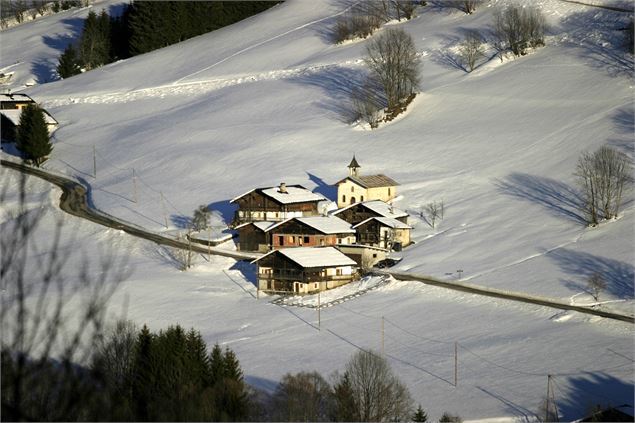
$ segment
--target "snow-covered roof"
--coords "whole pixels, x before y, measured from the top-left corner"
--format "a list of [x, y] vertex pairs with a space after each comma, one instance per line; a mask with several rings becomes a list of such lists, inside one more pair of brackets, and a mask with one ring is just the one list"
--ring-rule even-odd
[[[19, 125], [20, 118], [22, 110], [20, 109], [1, 109], [0, 113], [4, 115], [15, 125]], [[45, 121], [47, 125], [56, 125], [59, 123], [51, 116], [45, 112], [44, 115]]]
[[381, 174], [375, 175], [353, 176], [349, 176], [337, 182], [335, 185], [337, 185], [347, 180], [350, 180], [361, 186], [365, 188], [369, 188], [388, 187], [398, 186], [399, 184], [391, 178], [385, 175]]
[[304, 202], [321, 201], [326, 200], [326, 198], [320, 194], [314, 193], [307, 189], [300, 186], [287, 186], [285, 192], [281, 192], [279, 187], [275, 187], [264, 189], [261, 192], [266, 195], [283, 204], [287, 204]]
[[263, 231], [266, 231], [266, 229], [279, 222], [265, 221], [254, 221], [252, 222], [247, 222], [239, 225], [235, 227], [235, 229], [239, 229], [248, 225], [253, 225], [257, 228]]
[[290, 218], [269, 227], [266, 232], [271, 231], [291, 220], [295, 220], [307, 225], [324, 234], [356, 233], [349, 223], [340, 218], [333, 216], [311, 216], [309, 217], [296, 217]]
[[285, 204], [328, 200], [324, 196], [314, 193], [300, 185], [290, 185], [286, 187], [285, 192], [281, 192], [279, 186], [266, 188], [254, 188], [230, 200], [230, 203], [234, 203], [237, 200], [252, 192], [257, 191], [271, 198], [280, 203]]
[[376, 220], [385, 226], [395, 229], [412, 229], [412, 227], [396, 219], [388, 217], [371, 217], [352, 227], [357, 228], [362, 225], [363, 225], [372, 220]]
[[369, 200], [371, 201], [360, 202], [347, 206], [338, 210], [333, 213], [333, 215], [336, 215], [343, 211], [356, 206], [363, 206], [372, 211], [384, 217], [397, 218], [410, 216], [407, 213], [383, 201], [379, 200]]
[[351, 265], [356, 266], [356, 262], [351, 259], [333, 247], [300, 247], [296, 248], [290, 248], [275, 250], [268, 253], [252, 262], [252, 264], [272, 254], [280, 253], [292, 261], [304, 268], [329, 267], [340, 266], [346, 266]]

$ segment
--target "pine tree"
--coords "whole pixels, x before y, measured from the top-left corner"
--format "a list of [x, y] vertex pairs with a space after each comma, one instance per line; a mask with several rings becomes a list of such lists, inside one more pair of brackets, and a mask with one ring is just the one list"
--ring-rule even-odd
[[152, 396], [151, 390], [154, 384], [152, 372], [152, 357], [154, 337], [150, 332], [146, 325], [144, 325], [137, 339], [136, 348], [134, 369], [135, 373], [133, 382], [132, 393], [132, 397], [134, 401], [136, 420], [141, 421], [150, 421], [150, 403]]
[[209, 359], [210, 367], [210, 373], [211, 379], [214, 384], [218, 382], [218, 381], [222, 381], [225, 375], [225, 365], [222, 350], [218, 344], [215, 344], [210, 355], [210, 361]]
[[109, 62], [109, 34], [105, 32], [109, 30], [109, 22], [108, 15], [103, 11], [99, 18], [95, 12], [91, 10], [85, 20], [80, 41], [80, 53], [83, 64], [87, 70], [89, 70]]
[[80, 73], [81, 73], [79, 62], [76, 51], [72, 44], [69, 44], [61, 55], [59, 59], [59, 63], [57, 67], [57, 71], [60, 77], [64, 79]]
[[427, 414], [422, 408], [420, 404], [412, 418], [413, 422], [427, 422], [428, 418]]
[[360, 421], [360, 418], [357, 412], [357, 408], [354, 395], [348, 374], [346, 372], [334, 387], [335, 408], [334, 413], [333, 420], [346, 422], [349, 421]]
[[52, 146], [50, 142], [48, 130], [43, 111], [36, 105], [29, 105], [22, 109], [20, 117], [20, 122], [16, 132], [16, 147], [24, 153], [24, 159], [38, 167], [45, 161], [52, 150]]

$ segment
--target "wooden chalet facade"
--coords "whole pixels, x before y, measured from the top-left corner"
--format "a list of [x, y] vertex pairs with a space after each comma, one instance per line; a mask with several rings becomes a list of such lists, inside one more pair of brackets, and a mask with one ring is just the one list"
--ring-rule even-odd
[[391, 178], [383, 174], [373, 175], [360, 175], [359, 169], [361, 168], [354, 156], [349, 166], [349, 176], [335, 183], [338, 187], [337, 202], [338, 207], [343, 207], [360, 202], [374, 200], [381, 200], [385, 202], [389, 202], [396, 197], [398, 183]]
[[333, 216], [336, 216], [346, 221], [352, 225], [356, 225], [359, 223], [372, 217], [385, 217], [395, 219], [407, 225], [408, 213], [398, 209], [391, 205], [379, 200], [373, 200], [375, 201], [360, 202], [340, 209], [332, 213]]
[[356, 232], [348, 222], [336, 217], [314, 216], [315, 217], [293, 218], [274, 225], [268, 228], [267, 231], [270, 235], [271, 248], [275, 249], [291, 247], [299, 247], [332, 246], [342, 244], [353, 244], [356, 240]]
[[230, 203], [237, 204], [239, 209], [235, 212], [234, 220], [231, 224], [235, 226], [246, 222], [261, 221], [282, 221], [289, 218], [307, 216], [314, 216], [319, 214], [318, 207], [318, 203], [327, 199], [319, 194], [310, 191], [300, 185], [288, 185], [281, 183], [279, 187], [261, 188], [254, 189], [242, 195], [231, 200]]
[[305, 247], [303, 248], [289, 248], [274, 250], [254, 261], [257, 265], [258, 289], [262, 291], [269, 292], [301, 294], [307, 294], [337, 287], [350, 282], [358, 276], [358, 266], [354, 261], [333, 247], [315, 248]]
[[354, 226], [357, 231], [357, 244], [374, 246], [391, 250], [393, 249], [398, 250], [410, 244], [410, 231], [412, 228], [406, 224], [396, 219], [383, 217], [371, 217]]

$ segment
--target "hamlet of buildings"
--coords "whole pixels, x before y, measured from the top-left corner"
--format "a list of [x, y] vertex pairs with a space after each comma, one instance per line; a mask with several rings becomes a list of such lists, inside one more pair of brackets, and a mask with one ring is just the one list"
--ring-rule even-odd
[[[332, 288], [349, 282], [357, 276], [359, 269], [367, 269], [386, 258], [390, 250], [398, 250], [410, 244], [410, 227], [407, 223], [408, 214], [386, 203], [395, 197], [397, 182], [383, 175], [359, 176], [359, 165], [354, 157], [349, 167], [350, 176], [338, 183], [338, 201], [346, 199], [343, 207], [328, 216], [320, 215], [318, 203], [327, 199], [298, 185], [281, 184], [277, 187], [254, 189], [229, 201], [238, 206], [233, 223], [239, 234], [239, 250], [244, 251], [255, 251], [267, 254], [254, 261], [258, 266], [258, 290], [280, 292], [309, 293]], [[345, 197], [344, 191], [354, 195]]]

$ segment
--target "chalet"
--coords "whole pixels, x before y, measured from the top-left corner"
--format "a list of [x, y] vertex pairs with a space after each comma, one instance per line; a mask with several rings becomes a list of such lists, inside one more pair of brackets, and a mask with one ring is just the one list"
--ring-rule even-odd
[[375, 200], [373, 201], [359, 202], [335, 211], [331, 214], [340, 218], [348, 222], [352, 225], [355, 225], [372, 217], [382, 217], [395, 219], [407, 225], [408, 213], [398, 209], [391, 205], [379, 200]]
[[238, 225], [242, 223], [256, 221], [282, 221], [292, 217], [314, 216], [319, 215], [318, 206], [318, 202], [327, 200], [324, 196], [310, 191], [300, 185], [291, 185], [287, 186], [284, 182], [277, 187], [263, 188], [256, 188], [231, 200], [230, 203], [237, 204], [238, 208], [234, 217], [233, 225]]
[[357, 243], [364, 245], [369, 245], [387, 249], [394, 249], [399, 251], [404, 247], [410, 244], [410, 231], [412, 227], [396, 219], [388, 217], [371, 217], [353, 226], [357, 231]]
[[274, 249], [285, 247], [295, 247], [330, 246], [342, 244], [351, 244], [355, 243], [356, 237], [356, 232], [349, 223], [337, 217], [332, 216], [328, 217], [324, 216], [310, 216], [312, 217], [292, 218], [271, 226], [265, 231], [270, 234], [271, 247]]
[[265, 230], [276, 223], [275, 222], [265, 221], [257, 221], [255, 222], [247, 222], [239, 225], [235, 228], [238, 232], [239, 239], [238, 248], [239, 251], [247, 251], [268, 252], [270, 248], [269, 234]]
[[[32, 98], [25, 94], [0, 94], [0, 109], [2, 132], [2, 141], [11, 142], [15, 141], [15, 129], [19, 126], [20, 118], [23, 109], [28, 105], [37, 103]], [[47, 111], [43, 109], [45, 121], [50, 132], [53, 132], [57, 128], [58, 123]]]
[[289, 248], [274, 250], [257, 259], [253, 263], [257, 263], [258, 289], [264, 291], [303, 294], [318, 292], [343, 285], [355, 279], [358, 271], [357, 263], [333, 247], [314, 248], [308, 247], [301, 248]]
[[335, 183], [338, 187], [337, 202], [338, 207], [343, 207], [360, 202], [372, 200], [381, 200], [385, 202], [389, 202], [396, 197], [396, 188], [399, 184], [392, 179], [382, 174], [361, 176], [359, 170], [361, 167], [354, 156], [349, 166], [349, 176]]

